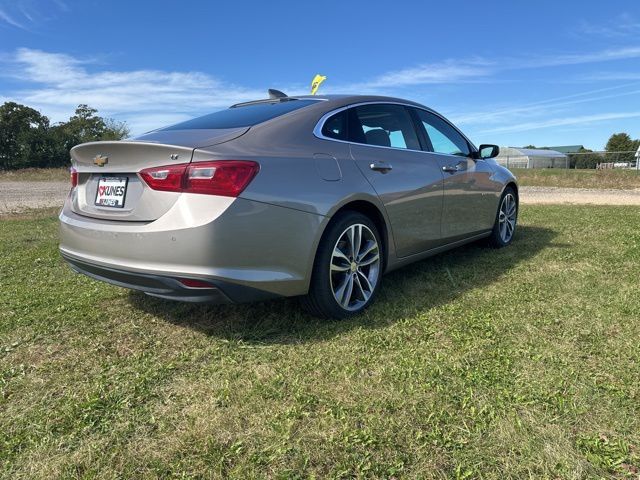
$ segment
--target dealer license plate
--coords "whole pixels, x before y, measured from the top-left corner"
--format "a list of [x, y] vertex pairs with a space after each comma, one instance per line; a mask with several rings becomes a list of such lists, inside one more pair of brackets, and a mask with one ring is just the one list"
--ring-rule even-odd
[[102, 177], [99, 180], [95, 202], [95, 205], [106, 207], [123, 208], [124, 206], [128, 177]]

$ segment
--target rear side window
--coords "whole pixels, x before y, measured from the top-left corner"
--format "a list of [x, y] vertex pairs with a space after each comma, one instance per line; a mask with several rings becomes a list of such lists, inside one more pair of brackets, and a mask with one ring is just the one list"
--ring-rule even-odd
[[343, 140], [347, 140], [347, 125], [348, 111], [344, 110], [337, 113], [327, 119], [324, 124], [321, 132], [323, 136], [334, 139]]
[[230, 128], [247, 127], [255, 125], [304, 107], [308, 106], [317, 102], [317, 100], [290, 100], [288, 101], [268, 102], [244, 105], [233, 107], [180, 123], [161, 129], [161, 131], [198, 129], [223, 129]]
[[405, 106], [390, 104], [373, 104], [359, 106], [352, 109], [355, 114], [350, 117], [349, 140], [353, 142], [372, 145], [417, 150], [421, 149], [411, 116]]

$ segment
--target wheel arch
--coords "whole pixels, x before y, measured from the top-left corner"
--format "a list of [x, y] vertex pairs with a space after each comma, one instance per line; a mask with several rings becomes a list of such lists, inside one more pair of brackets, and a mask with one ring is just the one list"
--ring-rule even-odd
[[319, 246], [329, 227], [335, 220], [341, 214], [348, 211], [354, 211], [362, 214], [370, 218], [379, 231], [381, 238], [383, 251], [382, 262], [383, 260], [382, 271], [384, 273], [389, 262], [389, 259], [394, 247], [391, 229], [382, 207], [370, 199], [366, 198], [351, 198], [335, 206], [327, 216], [327, 220], [324, 224], [321, 233], [319, 234], [315, 243], [313, 253], [309, 267], [309, 281], [315, 266]]
[[355, 200], [347, 203], [340, 207], [331, 217], [332, 220], [342, 213], [348, 211], [354, 211], [362, 214], [368, 217], [374, 223], [380, 234], [382, 242], [383, 252], [383, 266], [382, 271], [384, 272], [388, 261], [389, 249], [389, 231], [385, 217], [376, 205], [366, 200]]
[[[352, 199], [342, 204], [336, 205], [331, 214], [326, 216], [326, 221], [319, 236], [313, 254], [309, 279], [308, 295], [302, 297], [302, 304], [305, 309], [313, 314], [327, 318], [344, 318], [349, 315], [335, 313], [334, 302], [336, 298], [334, 293], [331, 303], [334, 307], [329, 306], [326, 301], [326, 275], [331, 275], [328, 269], [323, 269], [324, 262], [332, 258], [334, 245], [328, 242], [328, 235], [332, 235], [336, 232], [343, 234], [342, 229], [345, 225], [349, 225], [357, 221], [358, 215], [365, 217], [377, 228], [383, 254], [380, 259], [380, 268], [378, 275], [383, 275], [386, 268], [390, 239], [386, 221], [383, 211], [372, 202], [361, 199]], [[379, 289], [379, 279], [372, 294]], [[324, 247], [320, 249], [321, 244], [329, 247], [328, 253]], [[369, 300], [365, 299], [365, 309]], [[342, 215], [352, 215], [346, 218]]]
[[507, 188], [511, 187], [514, 191], [516, 197], [516, 201], [519, 206], [519, 191], [517, 183], [515, 181], [511, 180], [506, 183], [501, 193], [502, 196], [502, 194]]

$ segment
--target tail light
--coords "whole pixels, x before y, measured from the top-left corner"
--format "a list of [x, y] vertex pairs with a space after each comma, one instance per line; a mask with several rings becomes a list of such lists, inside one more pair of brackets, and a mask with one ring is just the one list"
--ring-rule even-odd
[[139, 173], [148, 186], [154, 190], [176, 192], [182, 191], [183, 187], [183, 178], [188, 164], [181, 164], [179, 165], [172, 165], [161, 167], [151, 168], [143, 170]]
[[70, 178], [71, 186], [72, 189], [78, 186], [78, 173], [76, 169], [72, 167], [69, 170], [70, 174]]
[[247, 186], [259, 171], [259, 164], [253, 161], [235, 160], [219, 160], [217, 161], [199, 162], [191, 164], [183, 164], [149, 168], [139, 172], [140, 176], [150, 188], [155, 190], [237, 197]]

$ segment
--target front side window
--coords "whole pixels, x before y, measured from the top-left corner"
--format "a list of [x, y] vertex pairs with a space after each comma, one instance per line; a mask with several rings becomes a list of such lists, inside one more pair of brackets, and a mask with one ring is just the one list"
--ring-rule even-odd
[[468, 144], [464, 137], [445, 121], [439, 117], [424, 110], [416, 109], [419, 118], [423, 126], [432, 145], [434, 152], [438, 153], [468, 157], [470, 154], [470, 149]]
[[354, 107], [350, 116], [349, 133], [349, 140], [353, 142], [379, 146], [401, 148], [405, 149], [420, 150], [420, 146], [410, 114], [404, 106], [389, 104], [371, 104]]

